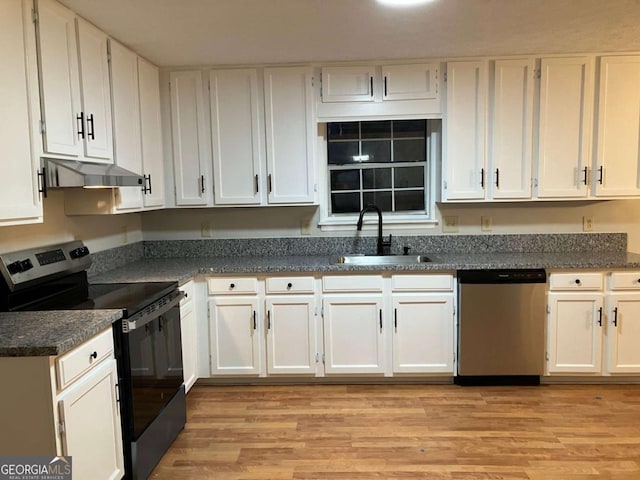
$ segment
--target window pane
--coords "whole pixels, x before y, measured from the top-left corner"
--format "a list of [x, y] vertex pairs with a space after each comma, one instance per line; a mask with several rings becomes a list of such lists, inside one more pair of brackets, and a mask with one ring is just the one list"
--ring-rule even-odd
[[394, 162], [417, 162], [425, 161], [426, 152], [425, 149], [425, 143], [424, 139], [412, 139], [410, 140], [394, 140], [393, 144], [394, 146]]
[[360, 170], [355, 169], [353, 170], [335, 170], [331, 171], [331, 190], [360, 190], [360, 181], [359, 174]]
[[424, 187], [424, 167], [395, 167], [394, 188], [401, 188]]
[[374, 189], [391, 188], [391, 168], [383, 168], [381, 169], [363, 169], [363, 189]]
[[391, 121], [370, 121], [368, 122], [362, 122], [361, 126], [362, 138], [391, 138]]
[[361, 210], [360, 203], [360, 197], [359, 193], [336, 193], [331, 195], [331, 201], [332, 213], [356, 213]]
[[330, 140], [341, 139], [339, 140], [350, 139], [359, 139], [359, 122], [337, 122], [335, 123], [328, 123], [328, 139]]
[[328, 164], [339, 165], [354, 163], [353, 157], [358, 155], [358, 141], [349, 142], [328, 142]]
[[423, 189], [418, 191], [399, 191], [395, 192], [396, 211], [408, 211], [425, 210], [425, 202], [424, 193]]
[[426, 137], [426, 120], [405, 120], [403, 121], [393, 121], [393, 130], [394, 138], [409, 137]]
[[370, 163], [374, 162], [377, 163], [387, 163], [391, 161], [391, 142], [387, 140], [383, 141], [362, 141], [362, 155], [364, 156], [368, 155], [369, 157], [367, 161]]
[[377, 206], [381, 211], [385, 211], [389, 212], [393, 210], [392, 209], [391, 192], [387, 191], [388, 192], [363, 192], [363, 201], [364, 205], [373, 204]]

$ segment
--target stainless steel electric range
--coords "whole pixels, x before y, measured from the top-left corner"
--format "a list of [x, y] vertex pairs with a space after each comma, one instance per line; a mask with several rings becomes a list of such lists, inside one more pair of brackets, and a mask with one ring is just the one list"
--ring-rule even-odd
[[158, 282], [103, 284], [90, 284], [87, 279], [87, 270], [91, 264], [91, 256], [88, 248], [80, 241], [8, 253], [0, 255], [0, 311], [25, 311], [122, 309], [122, 319], [112, 324], [118, 369], [126, 479], [146, 479], [183, 427], [186, 420], [186, 404], [183, 378], [179, 303], [184, 295], [178, 288], [177, 282]]

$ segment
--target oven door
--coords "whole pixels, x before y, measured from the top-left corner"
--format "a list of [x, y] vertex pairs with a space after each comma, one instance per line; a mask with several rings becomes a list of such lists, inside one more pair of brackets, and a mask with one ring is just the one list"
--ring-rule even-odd
[[123, 389], [122, 394], [123, 407], [126, 411], [123, 416], [129, 425], [126, 427], [131, 441], [136, 441], [183, 385], [183, 372], [179, 302], [182, 296], [177, 296], [150, 315], [140, 318], [135, 323], [135, 328], [120, 329], [121, 343], [122, 347], [119, 362]]

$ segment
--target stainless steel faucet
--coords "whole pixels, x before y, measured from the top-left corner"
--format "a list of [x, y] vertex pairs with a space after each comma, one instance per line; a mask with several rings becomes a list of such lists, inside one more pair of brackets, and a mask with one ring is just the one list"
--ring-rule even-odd
[[388, 242], [383, 241], [382, 230], [382, 223], [383, 223], [381, 210], [377, 206], [373, 204], [368, 204], [360, 211], [359, 218], [357, 224], [357, 230], [360, 231], [362, 230], [363, 220], [364, 214], [368, 211], [373, 211], [377, 212], [378, 216], [378, 227], [377, 250], [376, 255], [382, 255], [389, 254], [391, 247], [391, 236], [390, 234]]

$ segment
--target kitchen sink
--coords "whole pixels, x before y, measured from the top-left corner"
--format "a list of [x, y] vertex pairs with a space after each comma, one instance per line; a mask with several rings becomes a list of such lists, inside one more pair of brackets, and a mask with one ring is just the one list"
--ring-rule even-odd
[[425, 263], [432, 261], [427, 256], [421, 255], [375, 255], [353, 254], [340, 256], [335, 263], [342, 264], [369, 265], [401, 265]]

